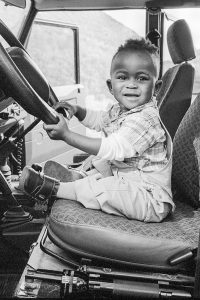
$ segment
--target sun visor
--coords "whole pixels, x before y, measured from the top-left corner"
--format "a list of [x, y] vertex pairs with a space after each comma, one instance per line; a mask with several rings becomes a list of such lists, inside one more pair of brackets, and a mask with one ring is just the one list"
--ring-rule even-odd
[[35, 7], [36, 9], [40, 11], [55, 10], [90, 10], [98, 9], [100, 10], [113, 9], [136, 8], [138, 9], [140, 8], [142, 9], [146, 7], [146, 2], [150, 2], [150, 0], [127, 0], [119, 1], [97, 0], [67, 0], [69, 1], [63, 0], [56, 1], [54, 0], [36, 0], [34, 1]]
[[16, 47], [11, 47], [7, 49], [8, 54], [9, 54], [21, 72], [33, 88], [45, 102], [48, 102], [49, 98], [49, 85], [45, 77], [39, 68], [34, 62], [31, 58], [23, 49]]

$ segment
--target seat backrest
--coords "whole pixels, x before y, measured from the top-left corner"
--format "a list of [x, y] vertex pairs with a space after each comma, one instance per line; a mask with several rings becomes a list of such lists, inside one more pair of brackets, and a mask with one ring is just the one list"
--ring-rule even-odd
[[186, 202], [195, 208], [200, 207], [200, 180], [199, 182], [200, 174], [200, 109], [200, 93], [193, 102], [186, 113], [181, 122], [178, 128], [174, 138], [173, 145], [173, 151], [172, 174], [172, 185], [174, 193], [174, 199], [177, 199], [182, 202]]
[[163, 83], [161, 88], [157, 96], [157, 100], [161, 118], [164, 124], [168, 130], [173, 140], [176, 131], [182, 119], [185, 114], [191, 103], [192, 92], [193, 88], [194, 76], [194, 69], [192, 65], [187, 62], [195, 57], [194, 46], [189, 26], [188, 25], [185, 20], [181, 19], [173, 23], [169, 28], [167, 34], [167, 41], [170, 55], [175, 66], [174, 66], [167, 70], [162, 79]]

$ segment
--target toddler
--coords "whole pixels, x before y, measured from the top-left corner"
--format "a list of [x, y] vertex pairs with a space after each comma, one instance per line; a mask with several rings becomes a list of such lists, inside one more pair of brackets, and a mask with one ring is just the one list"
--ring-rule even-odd
[[44, 128], [51, 139], [62, 140], [70, 145], [95, 156], [92, 162], [94, 169], [86, 173], [83, 178], [70, 182], [62, 182], [38, 172], [29, 167], [24, 168], [20, 181], [20, 187], [26, 192], [39, 199], [44, 199], [54, 196], [58, 198], [68, 199], [80, 202], [87, 208], [101, 210], [107, 213], [148, 222], [161, 222], [175, 207], [172, 200], [171, 185], [172, 144], [171, 139], [160, 119], [158, 108], [154, 97], [161, 86], [161, 82], [158, 78], [159, 66], [159, 57], [157, 48], [146, 39], [130, 39], [123, 45], [119, 47], [111, 62], [110, 77], [106, 82], [110, 92], [116, 100], [116, 104], [110, 105], [106, 111], [93, 111], [76, 105], [72, 106], [65, 102], [59, 102], [54, 109], [65, 108], [68, 112], [70, 117], [74, 116], [87, 127], [103, 133], [102, 138], [93, 138], [81, 135], [70, 130], [66, 119], [59, 113], [59, 123], [55, 125], [44, 124]]

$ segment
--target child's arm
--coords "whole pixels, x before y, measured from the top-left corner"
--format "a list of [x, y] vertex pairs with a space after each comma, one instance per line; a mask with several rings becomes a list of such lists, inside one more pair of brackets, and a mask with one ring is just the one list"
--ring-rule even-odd
[[[59, 122], [55, 125], [48, 125], [44, 124], [44, 128], [51, 139], [58, 140], [62, 140], [66, 142], [66, 143], [83, 151], [87, 152], [87, 153], [96, 155], [99, 151], [101, 144], [101, 138], [90, 138], [76, 133], [71, 131], [68, 127], [66, 119], [61, 115], [57, 115], [59, 116]], [[82, 115], [82, 111], [80, 109], [78, 117], [80, 117], [80, 119]]]
[[63, 108], [67, 110], [68, 114], [67, 118], [70, 119], [74, 116], [85, 126], [90, 129], [95, 130], [98, 132], [102, 130], [103, 124], [104, 126], [105, 117], [109, 118], [109, 107], [107, 112], [105, 111], [98, 111], [89, 109], [89, 110], [85, 108], [78, 105], [72, 105], [65, 101], [62, 102], [62, 101], [55, 104], [54, 109], [59, 112], [59, 108]]

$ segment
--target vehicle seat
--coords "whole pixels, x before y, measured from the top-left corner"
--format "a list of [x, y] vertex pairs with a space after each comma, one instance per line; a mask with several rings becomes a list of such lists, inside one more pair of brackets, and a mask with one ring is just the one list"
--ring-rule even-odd
[[[58, 199], [52, 207], [49, 219], [47, 232], [49, 239], [73, 260], [76, 261], [82, 258], [88, 259], [108, 265], [125, 265], [143, 269], [158, 270], [166, 272], [188, 272], [194, 268], [194, 254], [197, 248], [199, 235], [200, 223], [200, 210], [194, 207], [194, 201], [190, 194], [186, 194], [183, 188], [181, 197], [175, 197], [176, 211], [160, 223], [146, 223], [135, 220], [130, 220], [126, 218], [107, 214], [103, 212], [84, 208], [80, 203], [73, 201]], [[194, 147], [194, 138], [197, 146], [200, 142], [200, 136], [199, 97], [191, 104], [180, 124], [181, 131], [177, 130], [174, 140], [174, 153], [176, 153], [173, 159], [173, 173], [175, 174], [180, 166], [191, 164], [196, 173], [192, 173], [190, 180], [195, 183], [199, 179], [198, 157], [200, 157], [200, 147]], [[171, 100], [163, 103], [163, 111], [173, 107], [177, 109], [179, 102], [179, 98], [176, 98], [173, 105], [171, 97]], [[174, 186], [174, 189], [178, 191], [183, 182], [180, 176]], [[179, 117], [179, 113], [174, 114], [172, 109], [170, 117], [176, 116]], [[177, 73], [178, 65], [173, 72]], [[194, 125], [199, 118], [198, 126]], [[180, 153], [181, 161], [178, 158], [178, 152]], [[184, 142], [184, 147], [178, 147]], [[188, 66], [188, 63], [183, 63], [184, 66]], [[199, 187], [197, 184], [197, 189], [199, 193]], [[188, 185], [192, 189], [192, 184]], [[182, 70], [180, 76], [182, 79]], [[195, 201], [199, 201], [199, 197]], [[185, 103], [182, 98], [182, 103]]]
[[[174, 140], [173, 175], [180, 171], [182, 166], [188, 167], [190, 165], [188, 172], [192, 172], [187, 182], [183, 180], [183, 176], [187, 177], [187, 173], [176, 178], [176, 187], [185, 186], [182, 190], [182, 196], [174, 199], [176, 206], [175, 212], [167, 217], [162, 223], [145, 223], [107, 214], [103, 212], [84, 208], [80, 203], [60, 199], [55, 202], [52, 208], [49, 220], [48, 233], [50, 240], [66, 252], [76, 257], [88, 258], [97, 261], [105, 261], [111, 264], [125, 264], [134, 266], [138, 268], [157, 269], [167, 271], [185, 271], [192, 268], [193, 259], [178, 262], [180, 263], [174, 263], [174, 258], [185, 253], [187, 257], [191, 257], [198, 244], [198, 238], [200, 226], [200, 209], [194, 208], [193, 189], [196, 184], [196, 201], [199, 205], [199, 187], [197, 183], [199, 179], [199, 166], [198, 162], [200, 155], [200, 119], [199, 115], [200, 107], [200, 94], [187, 111], [176, 133]], [[190, 193], [185, 193], [190, 188]]]
[[169, 52], [171, 56], [172, 60], [175, 65], [167, 70], [162, 79], [163, 83], [161, 88], [157, 96], [157, 100], [161, 118], [168, 131], [173, 139], [176, 131], [185, 113], [189, 107], [191, 103], [192, 92], [193, 88], [194, 76], [194, 69], [192, 65], [187, 62], [195, 58], [194, 46], [189, 26], [188, 25], [185, 20], [181, 19], [173, 23], [169, 28], [167, 34], [167, 40]]

